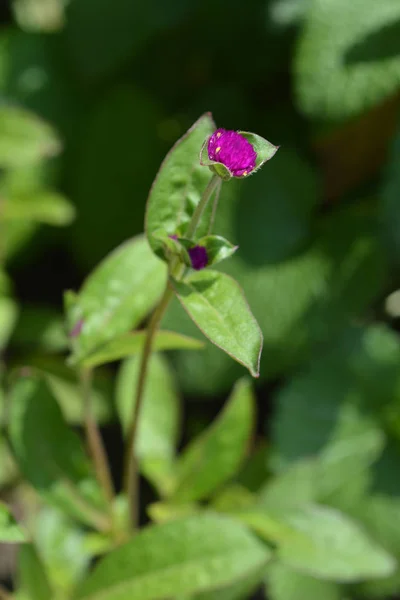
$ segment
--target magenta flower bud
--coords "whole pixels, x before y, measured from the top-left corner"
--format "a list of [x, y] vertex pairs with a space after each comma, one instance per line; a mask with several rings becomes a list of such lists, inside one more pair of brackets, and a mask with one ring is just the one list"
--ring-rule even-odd
[[234, 177], [241, 177], [250, 174], [256, 167], [257, 154], [251, 143], [240, 133], [220, 128], [215, 131], [209, 139], [207, 147], [209, 159], [214, 162], [220, 163], [224, 165]]
[[202, 270], [207, 266], [208, 262], [208, 257], [207, 253], [206, 248], [202, 246], [197, 245], [187, 251], [190, 258], [192, 268], [196, 270]]

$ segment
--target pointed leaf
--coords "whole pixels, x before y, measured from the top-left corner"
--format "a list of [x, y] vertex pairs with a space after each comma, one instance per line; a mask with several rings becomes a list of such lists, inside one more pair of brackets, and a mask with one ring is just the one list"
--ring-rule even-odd
[[60, 144], [53, 129], [46, 123], [34, 115], [22, 109], [14, 107], [2, 105], [0, 108], [0, 168], [18, 167], [36, 162], [45, 157], [52, 156], [58, 153], [60, 149]]
[[224, 483], [237, 472], [245, 456], [252, 433], [255, 417], [255, 403], [251, 384], [247, 378], [238, 381], [224, 409], [214, 423], [188, 446], [183, 453], [176, 468], [177, 477], [174, 498], [180, 501], [187, 502], [204, 498]]
[[12, 515], [8, 507], [4, 504], [0, 502], [0, 542], [3, 543], [5, 542], [10, 543], [17, 543], [26, 541], [26, 535], [17, 523], [15, 519]]
[[[162, 229], [169, 235], [176, 234], [179, 228], [180, 235], [184, 236], [187, 225], [212, 175], [209, 169], [200, 165], [199, 155], [203, 142], [216, 128], [209, 112], [201, 117], [175, 145], [164, 160], [154, 182], [148, 199], [145, 228], [149, 244], [155, 253], [162, 257], [162, 242], [153, 235], [155, 231]], [[197, 230], [199, 236], [207, 233], [211, 210], [210, 206]]]
[[204, 514], [146, 528], [139, 533], [127, 544], [113, 551], [99, 563], [78, 592], [77, 600], [158, 600], [215, 589], [235, 582], [266, 563], [270, 557], [270, 551], [238, 523], [230, 519], [211, 514]]
[[193, 321], [210, 341], [223, 350], [233, 358], [248, 368], [253, 377], [259, 377], [259, 364], [262, 347], [262, 333], [254, 317], [249, 308], [242, 291], [237, 282], [225, 274], [210, 270], [206, 270], [190, 275], [180, 282], [172, 280], [172, 285], [181, 303]]
[[[73, 516], [91, 524], [95, 521], [92, 512], [88, 514], [86, 505], [92, 503], [102, 506], [102, 496], [95, 483], [88, 458], [84, 452], [78, 436], [64, 422], [60, 409], [51, 395], [47, 386], [39, 377], [24, 377], [17, 381], [11, 391], [10, 398], [9, 431], [12, 446], [17, 463], [24, 477], [48, 502], [68, 512]], [[85, 504], [83, 509], [81, 499], [84, 499]]]
[[155, 305], [160, 296], [165, 285], [166, 270], [165, 265], [152, 254], [144, 237], [139, 236], [124, 243], [106, 257], [86, 280], [79, 294], [70, 305], [67, 314], [70, 332], [76, 333], [72, 341], [74, 352], [74, 361], [80, 361], [88, 354], [115, 337], [135, 328]]
[[[143, 397], [143, 403], [141, 411], [136, 452], [141, 470], [160, 491], [164, 490], [166, 477], [170, 474], [171, 464], [174, 458], [179, 430], [180, 416], [180, 403], [176, 386], [166, 360], [160, 355], [154, 353], [150, 359]], [[124, 433], [128, 431], [132, 417], [141, 360], [139, 356], [125, 361], [122, 365], [118, 375], [116, 391], [116, 405]]]
[[[100, 347], [99, 349], [82, 360], [81, 364], [86, 367], [92, 367], [122, 359], [132, 355], [141, 353], [146, 339], [146, 330], [124, 334], [111, 340]], [[201, 341], [178, 333], [167, 331], [158, 331], [155, 337], [153, 345], [153, 350], [171, 350], [175, 349], [196, 350], [200, 349], [205, 345]]]

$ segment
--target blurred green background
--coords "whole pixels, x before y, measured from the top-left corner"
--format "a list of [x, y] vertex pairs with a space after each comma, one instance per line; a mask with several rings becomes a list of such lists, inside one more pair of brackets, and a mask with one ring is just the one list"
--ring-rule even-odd
[[[317, 453], [326, 444], [345, 406], [353, 405], [362, 417], [372, 418], [385, 435], [385, 448], [373, 471], [373, 487], [383, 494], [400, 496], [400, 349], [399, 336], [400, 298], [391, 295], [400, 285], [400, 4], [399, 0], [115, 0], [19, 0], [3, 5], [0, 38], [0, 91], [2, 103], [28, 109], [55, 127], [64, 145], [60, 155], [38, 166], [16, 172], [14, 182], [28, 197], [41, 183], [67, 197], [77, 213], [47, 223], [69, 225], [60, 229], [39, 221], [10, 220], [2, 245], [20, 316], [6, 353], [12, 365], [24, 358], [44, 364], [56, 374], [63, 370], [62, 346], [62, 292], [67, 289], [78, 289], [86, 275], [114, 246], [143, 230], [144, 209], [149, 187], [167, 150], [204, 111], [211, 111], [218, 126], [256, 132], [282, 148], [254, 179], [224, 184], [216, 231], [239, 245], [239, 252], [221, 267], [240, 281], [265, 337], [259, 392], [259, 436], [267, 439], [272, 468], [279, 470], [299, 458]], [[244, 369], [211, 344], [203, 351], [175, 354], [172, 359], [188, 404], [184, 438], [207, 423]], [[164, 323], [171, 329], [200, 336], [179, 306], [173, 305]], [[104, 369], [102, 386], [109, 385], [113, 370]]]

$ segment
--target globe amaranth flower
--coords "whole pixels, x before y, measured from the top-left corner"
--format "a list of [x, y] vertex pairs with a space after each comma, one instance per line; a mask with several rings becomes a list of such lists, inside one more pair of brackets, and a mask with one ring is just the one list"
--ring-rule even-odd
[[209, 160], [224, 165], [234, 177], [241, 177], [250, 174], [256, 167], [257, 154], [253, 146], [244, 136], [237, 132], [219, 128], [209, 137], [207, 147]]
[[187, 250], [190, 258], [192, 268], [196, 270], [202, 270], [207, 266], [208, 262], [208, 257], [207, 252], [205, 247], [197, 245]]

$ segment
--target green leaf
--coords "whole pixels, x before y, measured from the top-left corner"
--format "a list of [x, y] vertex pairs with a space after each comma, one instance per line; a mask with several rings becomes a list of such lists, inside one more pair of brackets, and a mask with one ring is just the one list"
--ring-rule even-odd
[[106, 257], [87, 279], [67, 314], [70, 331], [74, 329], [79, 321], [84, 321], [81, 331], [72, 341], [74, 362], [78, 362], [107, 342], [137, 326], [156, 304], [165, 286], [166, 269], [164, 264], [153, 256], [144, 237], [139, 236], [124, 243]]
[[[66, 365], [63, 358], [37, 356], [25, 361], [25, 365], [33, 367], [47, 383], [49, 388], [60, 407], [64, 418], [69, 423], [75, 425], [83, 424], [84, 418], [84, 408], [82, 400], [82, 390], [75, 371]], [[115, 416], [112, 403], [113, 385], [112, 377], [108, 373], [97, 370], [94, 374], [92, 388], [91, 400], [93, 413], [97, 422], [101, 424], [109, 422]]]
[[[174, 459], [180, 423], [180, 404], [175, 382], [166, 361], [161, 355], [153, 354], [150, 359], [145, 386], [139, 425], [136, 452], [141, 470], [159, 490], [163, 491], [170, 475], [171, 465]], [[140, 365], [140, 357], [133, 357], [122, 364], [118, 375], [116, 387], [116, 405], [124, 433], [127, 434], [132, 417]]]
[[295, 83], [298, 102], [303, 112], [313, 117], [337, 119], [349, 118], [369, 109], [393, 95], [400, 88], [400, 56], [399, 31], [400, 5], [389, 0], [383, 0], [378, 3], [373, 0], [317, 0], [310, 5], [302, 35], [300, 39], [295, 62]]
[[7, 297], [0, 297], [0, 350], [2, 350], [7, 344], [14, 328], [15, 324], [17, 320], [17, 306], [15, 302], [11, 299]]
[[240, 524], [230, 519], [210, 514], [204, 514], [147, 528], [139, 533], [126, 545], [112, 552], [99, 563], [77, 594], [77, 599], [96, 600], [159, 600], [180, 595], [191, 594], [221, 587], [240, 579], [266, 563], [270, 557], [270, 552]]
[[315, 355], [309, 367], [286, 384], [280, 391], [277, 397], [277, 411], [273, 431], [275, 444], [284, 463], [319, 452], [327, 443], [342, 419], [344, 429], [348, 421], [349, 430], [354, 427], [354, 431], [357, 435], [357, 420], [362, 420], [360, 435], [364, 427], [368, 437], [368, 429], [376, 430], [376, 425], [362, 415], [366, 408], [374, 415], [381, 416], [392, 406], [398, 405], [400, 377], [396, 366], [400, 358], [400, 347], [398, 336], [383, 325], [374, 325], [367, 327], [350, 327], [330, 345], [330, 351], [320, 356]]
[[311, 505], [286, 516], [283, 521], [290, 530], [287, 537], [283, 537], [278, 549], [278, 557], [285, 565], [296, 570], [316, 577], [344, 582], [349, 582], [376, 577], [385, 577], [393, 573], [396, 567], [396, 563], [392, 556], [370, 538], [356, 523], [339, 511], [323, 506]]
[[203, 499], [233, 476], [238, 470], [243, 460], [251, 438], [255, 417], [255, 401], [252, 390], [251, 383], [246, 379], [242, 379], [236, 385], [225, 407], [215, 422], [185, 449], [176, 467], [176, 486], [173, 496], [176, 500], [184, 502]]
[[[364, 499], [353, 512], [356, 517], [362, 522], [368, 532], [388, 551], [399, 561], [400, 557], [400, 503], [398, 497], [392, 497], [380, 495], [375, 495]], [[369, 597], [385, 598], [397, 594], [400, 586], [400, 569], [398, 563], [396, 571], [392, 576], [384, 579], [372, 579], [360, 585], [361, 593]]]
[[202, 593], [194, 596], [190, 600], [248, 600], [260, 585], [264, 578], [265, 574], [265, 565], [261, 568], [259, 568], [250, 574], [242, 578], [234, 584], [220, 589]]
[[71, 203], [63, 196], [55, 192], [42, 190], [31, 194], [27, 194], [23, 197], [14, 197], [8, 198], [4, 204], [3, 217], [6, 221], [20, 220], [46, 224], [56, 226], [62, 226], [69, 225], [73, 220], [75, 216], [75, 210]]
[[[81, 361], [82, 366], [89, 367], [93, 367], [125, 358], [129, 356], [141, 353], [146, 337], [146, 330], [124, 334], [111, 340], [103, 345], [96, 351]], [[193, 350], [202, 348], [204, 345], [201, 341], [178, 333], [167, 331], [158, 331], [155, 337], [153, 345], [153, 351], [180, 349]]]
[[86, 547], [85, 533], [72, 521], [59, 511], [51, 507], [47, 506], [34, 515], [32, 522], [33, 538], [46, 570], [49, 580], [53, 587], [66, 597], [69, 597], [77, 583], [81, 581], [89, 564], [91, 557]]
[[44, 566], [36, 550], [32, 544], [21, 546], [18, 555], [18, 592], [22, 592], [30, 600], [48, 600], [54, 596], [53, 591], [48, 580]]
[[0, 168], [9, 168], [21, 166], [36, 162], [46, 157], [53, 156], [59, 152], [60, 148], [60, 144], [55, 133], [51, 127], [36, 116], [20, 108], [2, 105], [0, 108]]
[[24, 378], [18, 380], [12, 388], [10, 396], [9, 433], [12, 446], [17, 463], [23, 475], [27, 480], [47, 502], [90, 524], [97, 523], [97, 515], [88, 506], [103, 506], [101, 494], [93, 478], [90, 462], [84, 452], [78, 436], [64, 422], [60, 409], [50, 393], [46, 383], [38, 377]]
[[276, 562], [268, 566], [267, 575], [267, 591], [269, 600], [342, 600], [342, 595], [340, 587], [334, 583], [319, 580], [307, 575], [297, 572], [278, 562]]
[[[201, 147], [205, 139], [212, 133], [215, 128], [211, 115], [207, 113], [201, 117], [173, 147], [162, 163], [149, 195], [147, 206], [145, 227], [148, 240], [151, 247], [156, 254], [162, 256], [162, 242], [154, 236], [155, 231], [162, 229], [169, 235], [179, 233], [183, 238], [191, 217], [212, 175], [209, 169], [200, 165], [199, 156]], [[199, 236], [208, 234], [208, 226], [211, 215], [211, 207], [203, 216], [202, 221], [197, 230]]]
[[259, 377], [259, 364], [263, 340], [261, 331], [254, 317], [249, 308], [242, 291], [237, 282], [225, 274], [209, 270], [205, 270], [186, 277], [184, 281], [179, 282], [172, 279], [172, 284], [180, 302], [191, 318], [208, 339], [240, 363], [247, 367], [254, 377]]
[[0, 542], [15, 543], [26, 542], [26, 535], [17, 523], [15, 519], [12, 515], [8, 507], [4, 504], [0, 502]]

